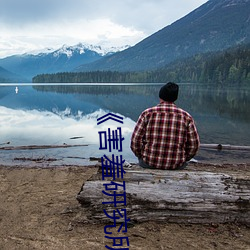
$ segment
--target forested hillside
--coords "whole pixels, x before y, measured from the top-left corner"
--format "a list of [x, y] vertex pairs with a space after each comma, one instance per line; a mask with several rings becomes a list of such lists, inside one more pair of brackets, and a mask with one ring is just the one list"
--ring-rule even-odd
[[45, 74], [39, 75], [33, 78], [33, 83], [71, 83], [112, 83], [117, 82], [130, 83], [134, 82], [149, 83], [164, 82], [168, 81], [185, 82], [213, 83], [224, 84], [250, 84], [250, 44], [234, 47], [221, 52], [217, 52], [201, 54], [196, 55], [186, 59], [179, 60], [170, 64], [163, 68], [154, 71], [134, 72], [118, 72], [104, 71], [82, 72], [77, 73], [69, 72], [53, 74]]
[[165, 77], [165, 79], [171, 79], [178, 82], [189, 82], [212, 83], [218, 83], [222, 84], [224, 83], [239, 84], [250, 83], [250, 44], [246, 45], [232, 48], [221, 52], [201, 54], [196, 55], [190, 58], [184, 60], [180, 60], [152, 73], [152, 82], [162, 81]]
[[146, 38], [134, 46], [119, 53], [116, 53], [111, 56], [103, 58], [92, 63], [80, 66], [74, 71], [82, 72], [102, 70], [118, 71], [122, 72], [131, 71], [139, 71], [154, 70], [164, 66], [176, 60], [186, 58], [196, 54], [223, 50], [241, 44], [246, 44], [250, 42], [250, 20], [249, 16], [250, 4], [250, 0], [210, 0], [187, 15]]

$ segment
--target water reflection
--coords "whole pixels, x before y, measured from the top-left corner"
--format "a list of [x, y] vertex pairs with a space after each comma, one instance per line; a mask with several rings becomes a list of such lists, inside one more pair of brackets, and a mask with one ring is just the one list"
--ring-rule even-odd
[[250, 114], [249, 110], [250, 104], [249, 88], [223, 87], [216, 87], [212, 85], [205, 86], [203, 85], [184, 85], [181, 89], [179, 101], [181, 106], [185, 106], [186, 107], [194, 112], [200, 112], [208, 114], [217, 114], [218, 116], [229, 117], [233, 119], [237, 119], [243, 121], [250, 122]]
[[[59, 163], [67, 162], [65, 156], [73, 156], [77, 159], [100, 155], [97, 146], [98, 141], [96, 119], [106, 112], [112, 112], [123, 116], [126, 120], [123, 129], [126, 136], [126, 146], [124, 146], [124, 155], [127, 159], [132, 161], [136, 160], [130, 151], [129, 146], [130, 136], [136, 121], [141, 112], [145, 109], [159, 103], [158, 92], [162, 84], [158, 85], [71, 85], [54, 85], [18, 86], [18, 94], [14, 93], [16, 86], [0, 86], [0, 143], [10, 141], [14, 145], [73, 143], [68, 139], [75, 136], [83, 137], [79, 142], [91, 145], [86, 148], [63, 150], [46, 151], [47, 155], [53, 154], [64, 160]], [[198, 128], [202, 143], [215, 143], [239, 145], [250, 145], [250, 133], [249, 129], [250, 119], [249, 106], [250, 108], [249, 88], [236, 88], [230, 87], [226, 88], [193, 84], [181, 84], [177, 105], [188, 111], [194, 118]], [[234, 160], [250, 161], [249, 152], [220, 152], [200, 150], [198, 159], [204, 161], [213, 159], [222, 161], [226, 158], [230, 161]], [[13, 152], [1, 152], [0, 157], [7, 160]], [[32, 154], [41, 154], [41, 151], [32, 151]]]
[[[84, 101], [88, 100], [90, 95], [98, 105], [103, 105], [110, 110], [115, 110], [119, 113], [126, 114], [134, 120], [136, 120], [141, 111], [147, 107], [154, 105], [158, 103], [158, 92], [161, 85], [109, 85], [81, 86], [77, 85], [69, 86], [48, 86], [44, 85], [34, 87], [36, 90], [44, 92], [52, 92], [68, 94], [74, 94], [77, 99]], [[212, 85], [186, 84], [181, 84], [179, 96], [177, 103], [180, 106], [194, 113], [218, 114], [220, 116], [226, 116], [248, 122], [250, 122], [250, 114], [249, 110], [250, 104], [249, 88], [219, 87]]]

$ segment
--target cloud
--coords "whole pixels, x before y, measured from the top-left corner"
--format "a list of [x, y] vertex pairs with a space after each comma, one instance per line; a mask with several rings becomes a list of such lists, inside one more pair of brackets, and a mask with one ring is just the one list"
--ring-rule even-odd
[[12, 0], [0, 0], [0, 20], [10, 25], [20, 27], [27, 24], [40, 22], [46, 20], [53, 20], [59, 17], [63, 14], [66, 14], [66, 10], [68, 9], [68, 1], [63, 2], [58, 0], [54, 0], [50, 1], [46, 0], [42, 1], [38, 0], [18, 0], [20, 1]]
[[0, 45], [1, 55], [12, 52], [4, 44], [9, 44], [11, 48], [16, 48], [23, 52], [42, 47], [57, 47], [66, 44], [72, 45], [79, 42], [84, 42], [96, 44], [109, 44], [112, 46], [118, 46], [128, 44], [133, 45], [146, 37], [168, 25], [185, 15], [205, 2], [207, 0], [189, 0], [169, 1], [161, 0], [157, 1], [151, 0], [125, 0], [121, 1], [113, 0], [93, 0], [89, 1], [75, 0], [6, 0], [0, 0]]
[[127, 27], [133, 27], [139, 30], [147, 30], [150, 32], [156, 32], [155, 26], [162, 28], [165, 26], [181, 17], [200, 5], [206, 1], [204, 0], [181, 0], [177, 2], [161, 0], [157, 1], [151, 0], [137, 0], [136, 2], [132, 0], [122, 0], [124, 1], [108, 0], [104, 1], [98, 0], [85, 1], [79, 0], [66, 0], [62, 1], [58, 0], [0, 0], [0, 20], [5, 23], [19, 27], [26, 25], [43, 22], [47, 23], [56, 22], [63, 20], [69, 22], [83, 19], [87, 21], [95, 19], [108, 19], [112, 22]]
[[43, 49], [47, 47], [58, 48], [64, 44], [73, 45], [82, 42], [92, 44], [98, 44], [108, 46], [122, 46], [126, 44], [132, 45], [145, 37], [146, 34], [131, 27], [126, 27], [112, 22], [108, 19], [95, 19], [91, 20], [80, 19], [67, 22], [63, 20], [59, 23], [49, 23], [49, 21], [45, 21], [44, 23], [28, 24], [21, 29], [17, 28], [13, 28], [11, 33], [4, 27], [0, 26], [1, 33], [0, 34], [0, 58], [12, 54], [20, 54], [35, 50]]

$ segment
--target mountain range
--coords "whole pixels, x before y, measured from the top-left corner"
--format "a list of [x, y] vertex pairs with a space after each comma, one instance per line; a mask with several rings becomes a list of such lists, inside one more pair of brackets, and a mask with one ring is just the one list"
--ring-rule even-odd
[[186, 58], [196, 54], [217, 51], [222, 51], [235, 45], [246, 44], [250, 42], [250, 0], [210, 0], [182, 18], [158, 31], [135, 45], [131, 47], [115, 48], [103, 51], [101, 47], [95, 46], [79, 44], [75, 46], [64, 46], [58, 50], [40, 53], [34, 55], [28, 54], [11, 56], [6, 58], [0, 59], [0, 66], [11, 72], [13, 72], [26, 78], [30, 81], [32, 77], [38, 74], [46, 73], [67, 72], [72, 71], [79, 72], [94, 71], [98, 70], [102, 71], [106, 70], [113, 71], [142, 71], [158, 69], [167, 65], [174, 61]]
[[24, 78], [11, 72], [7, 70], [2, 67], [0, 67], [0, 83], [18, 82], [21, 79], [25, 80]]
[[[62, 45], [62, 47], [56, 50], [47, 49], [41, 52], [32, 53], [28, 53], [20, 55], [15, 55], [0, 59], [0, 66], [9, 72], [7, 81], [16, 81], [17, 79], [21, 80], [30, 81], [32, 77], [38, 74], [45, 73], [67, 72], [72, 71], [79, 65], [92, 62], [121, 50], [128, 48], [130, 46], [116, 47], [106, 48], [99, 46], [90, 45], [81, 43], [74, 46]], [[0, 70], [0, 79], [3, 79], [7, 77], [2, 76]], [[20, 75], [19, 78], [11, 72]]]
[[195, 54], [223, 50], [230, 47], [241, 44], [250, 42], [250, 0], [210, 0], [179, 20], [148, 37], [132, 47], [108, 57], [99, 60], [93, 63], [80, 66], [75, 71], [79, 71], [110, 70], [115, 71], [142, 71], [155, 69], [166, 65], [178, 59], [186, 58]]

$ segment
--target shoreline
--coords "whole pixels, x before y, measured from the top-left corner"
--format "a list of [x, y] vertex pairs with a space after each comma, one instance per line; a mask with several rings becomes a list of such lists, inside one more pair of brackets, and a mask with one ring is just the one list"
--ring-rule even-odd
[[[26, 166], [43, 167], [50, 167], [73, 166], [87, 166], [96, 164], [101, 156], [101, 154], [98, 155], [95, 153], [91, 156], [86, 155], [89, 153], [83, 151], [82, 156], [80, 151], [75, 152], [69, 151], [63, 151], [66, 150], [62, 145], [62, 151], [56, 151], [61, 148], [40, 149], [26, 150], [0, 150], [0, 166], [11, 166], [9, 167], [19, 166], [28, 167]], [[198, 153], [194, 160], [199, 165], [231, 165], [229, 164], [238, 165], [250, 165], [250, 151], [244, 151], [228, 150], [220, 151], [213, 149], [201, 149]], [[131, 164], [137, 164], [137, 159], [134, 157], [126, 157], [125, 155], [125, 160]]]
[[[34, 166], [21, 166], [17, 165], [14, 167], [0, 165], [0, 172], [0, 250], [18, 249], [22, 250], [31, 249], [51, 249], [94, 250], [105, 249], [105, 244], [111, 243], [104, 236], [104, 225], [100, 224], [85, 224], [81, 222], [83, 212], [76, 198], [76, 196], [84, 182], [88, 180], [96, 169], [96, 165], [82, 166], [50, 166], [46, 167]], [[175, 224], [165, 223], [146, 222], [135, 225], [127, 230], [130, 243], [130, 249], [141, 250], [176, 249], [185, 249], [190, 250], [197, 249], [223, 249], [231, 250], [240, 249], [250, 249], [250, 228], [243, 225], [231, 224], [202, 225], [198, 224]], [[224, 164], [220, 165], [210, 164], [196, 164], [189, 165], [188, 170], [196, 171], [231, 172], [250, 177], [250, 164]]]
[[[238, 171], [246, 173], [250, 172], [250, 163], [246, 162], [236, 162], [232, 161], [231, 163], [225, 162], [216, 162], [218, 163], [213, 162], [209, 163], [205, 162], [192, 162], [188, 163], [186, 170], [199, 171], [213, 171], [217, 172], [224, 171]], [[98, 158], [93, 157], [93, 160], [89, 160], [88, 164], [79, 165], [73, 164], [68, 164], [52, 165], [46, 164], [48, 165], [39, 165], [39, 162], [34, 161], [34, 164], [29, 164], [29, 160], [27, 160], [25, 165], [21, 165], [17, 163], [12, 165], [4, 165], [6, 164], [0, 162], [0, 169], [4, 168], [5, 169], [33, 169], [31, 168], [38, 169], [55, 169], [80, 168], [97, 168], [100, 164], [100, 162]], [[135, 166], [139, 167], [137, 163], [131, 162], [133, 163], [128, 163], [132, 165], [130, 166]], [[161, 170], [164, 171], [169, 171], [167, 170]], [[33, 163], [33, 160], [30, 161]], [[92, 158], [91, 156], [90, 159]]]

